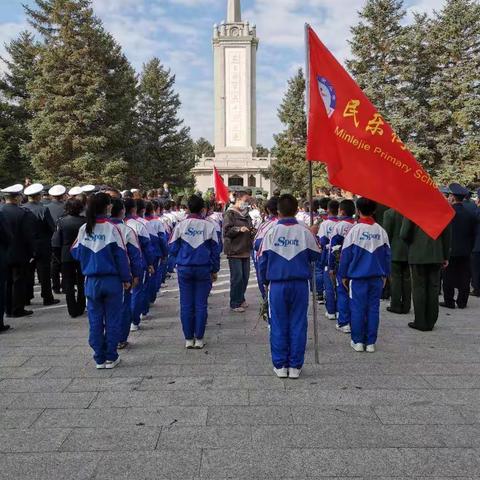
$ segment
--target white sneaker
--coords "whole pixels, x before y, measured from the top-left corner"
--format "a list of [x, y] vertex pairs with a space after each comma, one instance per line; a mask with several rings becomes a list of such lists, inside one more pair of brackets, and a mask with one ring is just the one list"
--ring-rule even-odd
[[203, 340], [204, 339], [200, 340], [196, 339], [195, 341], [194, 348], [197, 349], [203, 349], [205, 345], [205, 344]]
[[185, 347], [187, 349], [191, 349], [195, 348], [195, 341], [193, 340], [186, 340]]
[[148, 320], [150, 319], [150, 315], [148, 314], [141, 314], [140, 317], [142, 321]]
[[246, 311], [244, 307], [239, 307], [235, 308], [232, 308], [231, 310], [236, 313], [245, 313], [245, 311]]
[[325, 315], [327, 319], [331, 320], [335, 320], [337, 319], [337, 315], [335, 314], [329, 314], [327, 311]]
[[116, 366], [120, 364], [120, 357], [115, 361], [108, 361], [107, 360], [105, 369], [112, 369], [116, 367]]
[[278, 378], [288, 378], [288, 369], [286, 368], [281, 368], [279, 369], [275, 368], [273, 369]]
[[364, 344], [360, 343], [354, 343], [352, 340], [351, 343], [351, 347], [357, 352], [364, 352], [365, 348]]
[[102, 363], [104, 364], [96, 364], [96, 369], [105, 369], [106, 367], [106, 363]]
[[366, 348], [366, 352], [370, 353], [374, 353], [375, 351], [375, 345], [373, 344], [371, 345], [367, 345]]
[[137, 332], [140, 328], [139, 326], [132, 323], [130, 327], [130, 332]]
[[351, 333], [351, 329], [350, 325], [347, 325], [340, 327], [337, 323], [336, 328], [337, 330], [343, 333], [347, 334]]
[[301, 373], [301, 369], [291, 368], [289, 368], [289, 378], [292, 379], [298, 379]]

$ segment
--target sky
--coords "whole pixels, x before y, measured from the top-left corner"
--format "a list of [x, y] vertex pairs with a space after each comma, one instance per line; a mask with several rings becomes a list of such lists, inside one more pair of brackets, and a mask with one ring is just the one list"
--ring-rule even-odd
[[[104, 23], [106, 28], [120, 44], [133, 66], [139, 73], [144, 62], [155, 56], [176, 75], [176, 87], [182, 102], [181, 114], [195, 139], [202, 136], [213, 141], [213, 88], [212, 27], [226, 18], [227, 0], [93, 0], [94, 11]], [[349, 55], [349, 28], [358, 21], [357, 13], [363, 6], [365, 0], [242, 0], [242, 18], [257, 26], [257, 34], [259, 38], [257, 91], [258, 129], [258, 142], [270, 148], [273, 143], [273, 134], [281, 131], [282, 127], [277, 117], [277, 109], [286, 90], [287, 81], [305, 62], [303, 30], [306, 21], [313, 26], [323, 41], [339, 60], [344, 61]], [[21, 4], [33, 4], [34, 0], [0, 0], [0, 56], [5, 55], [4, 44], [28, 27]], [[405, 0], [409, 19], [414, 11], [430, 13], [441, 8], [443, 0]]]

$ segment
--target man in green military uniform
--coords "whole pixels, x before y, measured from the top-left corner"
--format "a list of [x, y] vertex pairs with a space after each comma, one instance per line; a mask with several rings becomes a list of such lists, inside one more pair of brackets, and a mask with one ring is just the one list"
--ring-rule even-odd
[[451, 239], [451, 229], [450, 224], [435, 241], [426, 234], [419, 227], [409, 220], [404, 219], [399, 236], [409, 245], [408, 261], [411, 269], [413, 301], [415, 316], [415, 321], [408, 324], [410, 328], [422, 331], [432, 331], [438, 319], [439, 307], [440, 277], [441, 267], [446, 268], [450, 257]]
[[390, 312], [398, 314], [408, 314], [411, 307], [411, 280], [410, 269], [408, 261], [408, 245], [400, 236], [401, 229], [404, 218], [401, 214], [390, 208], [384, 213], [383, 226], [387, 233], [390, 241], [392, 258], [391, 279], [391, 306], [386, 308]]

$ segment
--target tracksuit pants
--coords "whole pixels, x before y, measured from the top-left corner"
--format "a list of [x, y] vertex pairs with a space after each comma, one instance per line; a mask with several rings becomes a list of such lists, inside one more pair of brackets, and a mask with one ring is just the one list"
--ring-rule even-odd
[[85, 288], [90, 329], [89, 338], [89, 343], [94, 352], [94, 358], [97, 364], [102, 364], [106, 361], [114, 361], [118, 359], [117, 346], [121, 335], [122, 323], [123, 293], [123, 286], [119, 276], [104, 276], [102, 277], [87, 277]]
[[177, 271], [180, 294], [180, 313], [183, 331], [186, 340], [193, 340], [194, 338], [200, 340], [204, 338], [205, 329], [208, 316], [208, 299], [212, 286], [212, 273], [211, 266], [194, 266], [190, 267], [182, 266], [177, 266]]
[[383, 279], [380, 277], [367, 278], [351, 279], [350, 284], [351, 325], [351, 338], [354, 343], [361, 343], [367, 345], [374, 345], [377, 341], [380, 313], [380, 301], [383, 289]]
[[154, 265], [155, 272], [147, 280], [147, 291], [148, 303], [151, 304], [155, 302], [158, 292], [158, 278], [160, 267], [160, 258], [155, 258]]
[[324, 294], [324, 269], [320, 262], [316, 260], [315, 265], [316, 293], [322, 296], [323, 298]]
[[350, 325], [351, 321], [350, 300], [348, 291], [342, 283], [342, 279], [338, 274], [336, 278], [337, 279], [336, 298], [337, 304], [338, 318], [337, 322], [340, 327]]
[[132, 322], [132, 294], [131, 290], [127, 290], [129, 291], [124, 291], [124, 295], [122, 307], [122, 320], [121, 331], [119, 341], [119, 343], [123, 342], [127, 342], [129, 335], [130, 329]]
[[147, 277], [147, 273], [145, 270], [142, 278], [140, 278], [139, 284], [132, 290], [131, 301], [132, 323], [137, 326], [140, 325], [140, 314], [144, 313], [145, 303], [145, 286]]
[[336, 301], [336, 297], [335, 286], [330, 276], [328, 266], [324, 268], [324, 272], [323, 276], [325, 295], [325, 306], [328, 314], [333, 315], [337, 313]]
[[303, 368], [307, 340], [309, 292], [309, 280], [292, 280], [283, 282], [271, 282], [269, 289], [269, 302], [271, 329], [270, 338], [272, 361], [275, 368]]

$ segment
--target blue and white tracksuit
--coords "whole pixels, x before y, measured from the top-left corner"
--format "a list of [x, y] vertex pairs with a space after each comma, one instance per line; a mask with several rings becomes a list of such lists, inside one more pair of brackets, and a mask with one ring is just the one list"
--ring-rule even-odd
[[269, 300], [271, 327], [270, 339], [273, 365], [277, 368], [299, 368], [303, 366], [307, 339], [309, 292], [309, 281], [312, 273], [310, 264], [320, 258], [320, 248], [315, 237], [306, 226], [300, 225], [295, 218], [282, 219], [266, 233], [258, 256], [259, 268], [259, 273], [262, 283], [269, 286]]
[[145, 225], [141, 218], [137, 216], [127, 216], [125, 219], [125, 223], [134, 230], [138, 238], [144, 262], [144, 270], [139, 283], [136, 287], [132, 289], [132, 323], [137, 326], [140, 325], [140, 316], [145, 313], [148, 301], [147, 293], [148, 267], [154, 265], [154, 257], [149, 234]]
[[123, 295], [124, 291], [122, 282], [131, 282], [132, 278], [126, 248], [120, 230], [104, 217], [99, 217], [92, 233], [87, 235], [85, 224], [80, 228], [76, 242], [72, 246], [71, 252], [73, 257], [80, 262], [82, 272], [86, 278], [85, 290], [90, 329], [89, 338], [89, 343], [94, 351], [94, 358], [97, 364], [103, 364], [107, 361], [114, 361], [118, 359], [117, 346], [121, 335]]
[[168, 243], [164, 226], [162, 221], [156, 216], [145, 216], [147, 231], [149, 231], [152, 248], [154, 255], [154, 265], [155, 273], [149, 277], [147, 283], [148, 297], [149, 303], [154, 303], [157, 295], [161, 287], [162, 279], [162, 268], [161, 263], [162, 259], [166, 259], [168, 256]]
[[197, 215], [190, 215], [175, 227], [169, 246], [170, 255], [174, 260], [174, 267], [176, 264], [180, 294], [180, 309], [182, 326], [184, 334], [186, 340], [203, 339], [208, 315], [208, 297], [212, 287], [212, 273], [217, 273], [220, 268], [220, 252], [217, 233], [214, 224]]
[[[115, 218], [110, 218], [109, 221], [115, 225], [120, 230], [126, 246], [127, 253], [130, 263], [130, 267], [133, 278], [141, 279], [144, 274], [145, 268], [145, 263], [141, 251], [139, 242], [136, 234], [132, 228], [125, 224], [122, 220]], [[133, 317], [132, 312], [132, 289], [124, 292], [122, 315], [122, 330], [119, 342], [127, 342]]]
[[[163, 224], [165, 231], [167, 246], [168, 250], [168, 244], [172, 235], [173, 231], [172, 223], [170, 218], [162, 214], [159, 218]], [[168, 262], [168, 254], [167, 257], [161, 261], [161, 284], [165, 283], [167, 274]]]
[[360, 219], [357, 225], [352, 228], [344, 240], [338, 273], [340, 278], [350, 280], [351, 334], [353, 342], [369, 345], [374, 345], [377, 339], [379, 323], [379, 309], [383, 286], [383, 279], [390, 275], [391, 254], [388, 236], [384, 229], [372, 219]]
[[[171, 225], [172, 231], [174, 230], [177, 224], [177, 219], [176, 215], [172, 212], [171, 211], [167, 211], [163, 214], [169, 221]], [[172, 256], [170, 254], [167, 260], [167, 272], [170, 273], [170, 274], [174, 272], [175, 262], [175, 258]]]
[[343, 284], [338, 272], [337, 256], [341, 251], [345, 238], [356, 222], [350, 217], [339, 217], [338, 222], [336, 223], [332, 233], [329, 250], [328, 271], [336, 273], [336, 303], [338, 315], [337, 325], [341, 327], [349, 325], [351, 320], [349, 300], [349, 293]]
[[328, 314], [332, 315], [336, 314], [336, 303], [335, 286], [330, 277], [328, 269], [328, 263], [330, 243], [334, 227], [338, 221], [337, 217], [330, 216], [320, 224], [318, 236], [322, 250], [321, 264], [324, 274], [323, 282], [325, 294], [325, 306]]
[[267, 293], [265, 287], [260, 278], [258, 267], [258, 255], [264, 238], [267, 232], [273, 227], [277, 224], [278, 220], [276, 217], [270, 216], [266, 221], [261, 224], [257, 231], [254, 241], [252, 255], [253, 263], [255, 268], [257, 279], [258, 286], [263, 299], [266, 299]]
[[223, 240], [222, 236], [223, 234], [222, 225], [222, 221], [219, 221], [218, 216], [216, 216], [214, 212], [212, 214], [206, 217], [206, 220], [212, 223], [214, 226], [217, 233], [220, 251], [223, 251]]

